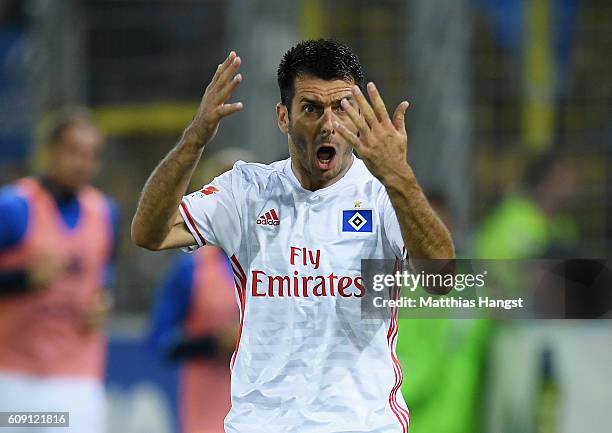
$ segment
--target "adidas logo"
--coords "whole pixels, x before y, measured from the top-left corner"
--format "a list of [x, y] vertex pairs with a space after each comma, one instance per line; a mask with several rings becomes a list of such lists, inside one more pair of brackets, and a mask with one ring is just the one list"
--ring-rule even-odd
[[270, 209], [269, 211], [259, 217], [256, 222], [259, 225], [278, 225], [280, 224], [280, 220], [275, 210], [276, 209]]

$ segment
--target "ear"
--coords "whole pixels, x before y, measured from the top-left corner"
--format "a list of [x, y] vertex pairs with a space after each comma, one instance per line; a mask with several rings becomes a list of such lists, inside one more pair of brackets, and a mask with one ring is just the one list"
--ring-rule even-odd
[[280, 102], [276, 104], [276, 111], [278, 126], [283, 133], [288, 134], [289, 130], [289, 114], [286, 106]]

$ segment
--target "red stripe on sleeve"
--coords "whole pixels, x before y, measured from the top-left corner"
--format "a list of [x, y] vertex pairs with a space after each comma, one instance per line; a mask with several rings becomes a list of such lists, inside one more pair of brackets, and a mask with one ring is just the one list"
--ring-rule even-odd
[[235, 255], [230, 257], [232, 264], [232, 268], [233, 268], [236, 285], [235, 285], [238, 292], [240, 312], [240, 318], [238, 334], [235, 349], [230, 361], [230, 368], [233, 368], [240, 344], [243, 327], [246, 304], [246, 276], [244, 270], [238, 261]]
[[181, 201], [181, 207], [183, 210], [187, 218], [187, 222], [192, 230], [196, 233], [199, 238], [200, 241], [202, 246], [206, 245], [206, 241], [197, 228], [190, 213], [187, 208], [183, 201], [182, 203]]

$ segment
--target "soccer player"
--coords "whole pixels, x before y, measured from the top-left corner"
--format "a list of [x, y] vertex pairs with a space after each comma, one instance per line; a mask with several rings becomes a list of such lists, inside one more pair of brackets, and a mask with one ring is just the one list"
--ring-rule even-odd
[[403, 118], [409, 103], [401, 102], [390, 117], [375, 84], [366, 85], [370, 103], [362, 92], [364, 76], [358, 59], [347, 46], [326, 40], [300, 42], [285, 54], [277, 70], [281, 100], [276, 107], [278, 126], [287, 135], [290, 158], [267, 165], [239, 163], [198, 192], [181, 197], [206, 144], [214, 137], [221, 119], [244, 108], [240, 102], [225, 103], [243, 78], [238, 72], [241, 60], [234, 51], [220, 64], [205, 91], [198, 112], [180, 140], [153, 172], [144, 188], [132, 225], [132, 239], [139, 245], [152, 250], [210, 244], [222, 247], [232, 261], [240, 312], [238, 344], [231, 361], [231, 409], [225, 420], [226, 432], [406, 432], [410, 416], [399, 390], [403, 376], [394, 352], [398, 324], [394, 315], [383, 319], [361, 320], [359, 303], [365, 291], [360, 271], [360, 259], [401, 259], [406, 250], [412, 258], [454, 258], [454, 248], [449, 233], [428, 204], [406, 159], [407, 137]]
[[[105, 338], [100, 328], [109, 305], [103, 289], [104, 281], [109, 275], [117, 231], [118, 214], [116, 206], [102, 193], [88, 184], [99, 171], [103, 141], [101, 134], [85, 116], [79, 114], [62, 117], [51, 129], [44, 146], [48, 156], [47, 172], [42, 176], [25, 178], [0, 191], [0, 411], [54, 411], [69, 412], [69, 432], [100, 433], [104, 431], [104, 402], [103, 381], [105, 350]], [[20, 427], [19, 431], [54, 432], [57, 428], [34, 425], [33, 430]]]

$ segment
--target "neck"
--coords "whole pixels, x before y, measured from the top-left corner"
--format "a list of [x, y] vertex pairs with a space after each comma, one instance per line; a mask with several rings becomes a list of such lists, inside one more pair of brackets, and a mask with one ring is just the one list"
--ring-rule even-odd
[[77, 191], [71, 188], [64, 186], [51, 175], [48, 173], [40, 176], [40, 181], [44, 188], [48, 190], [55, 199], [56, 201], [61, 202], [72, 200], [76, 198]]

